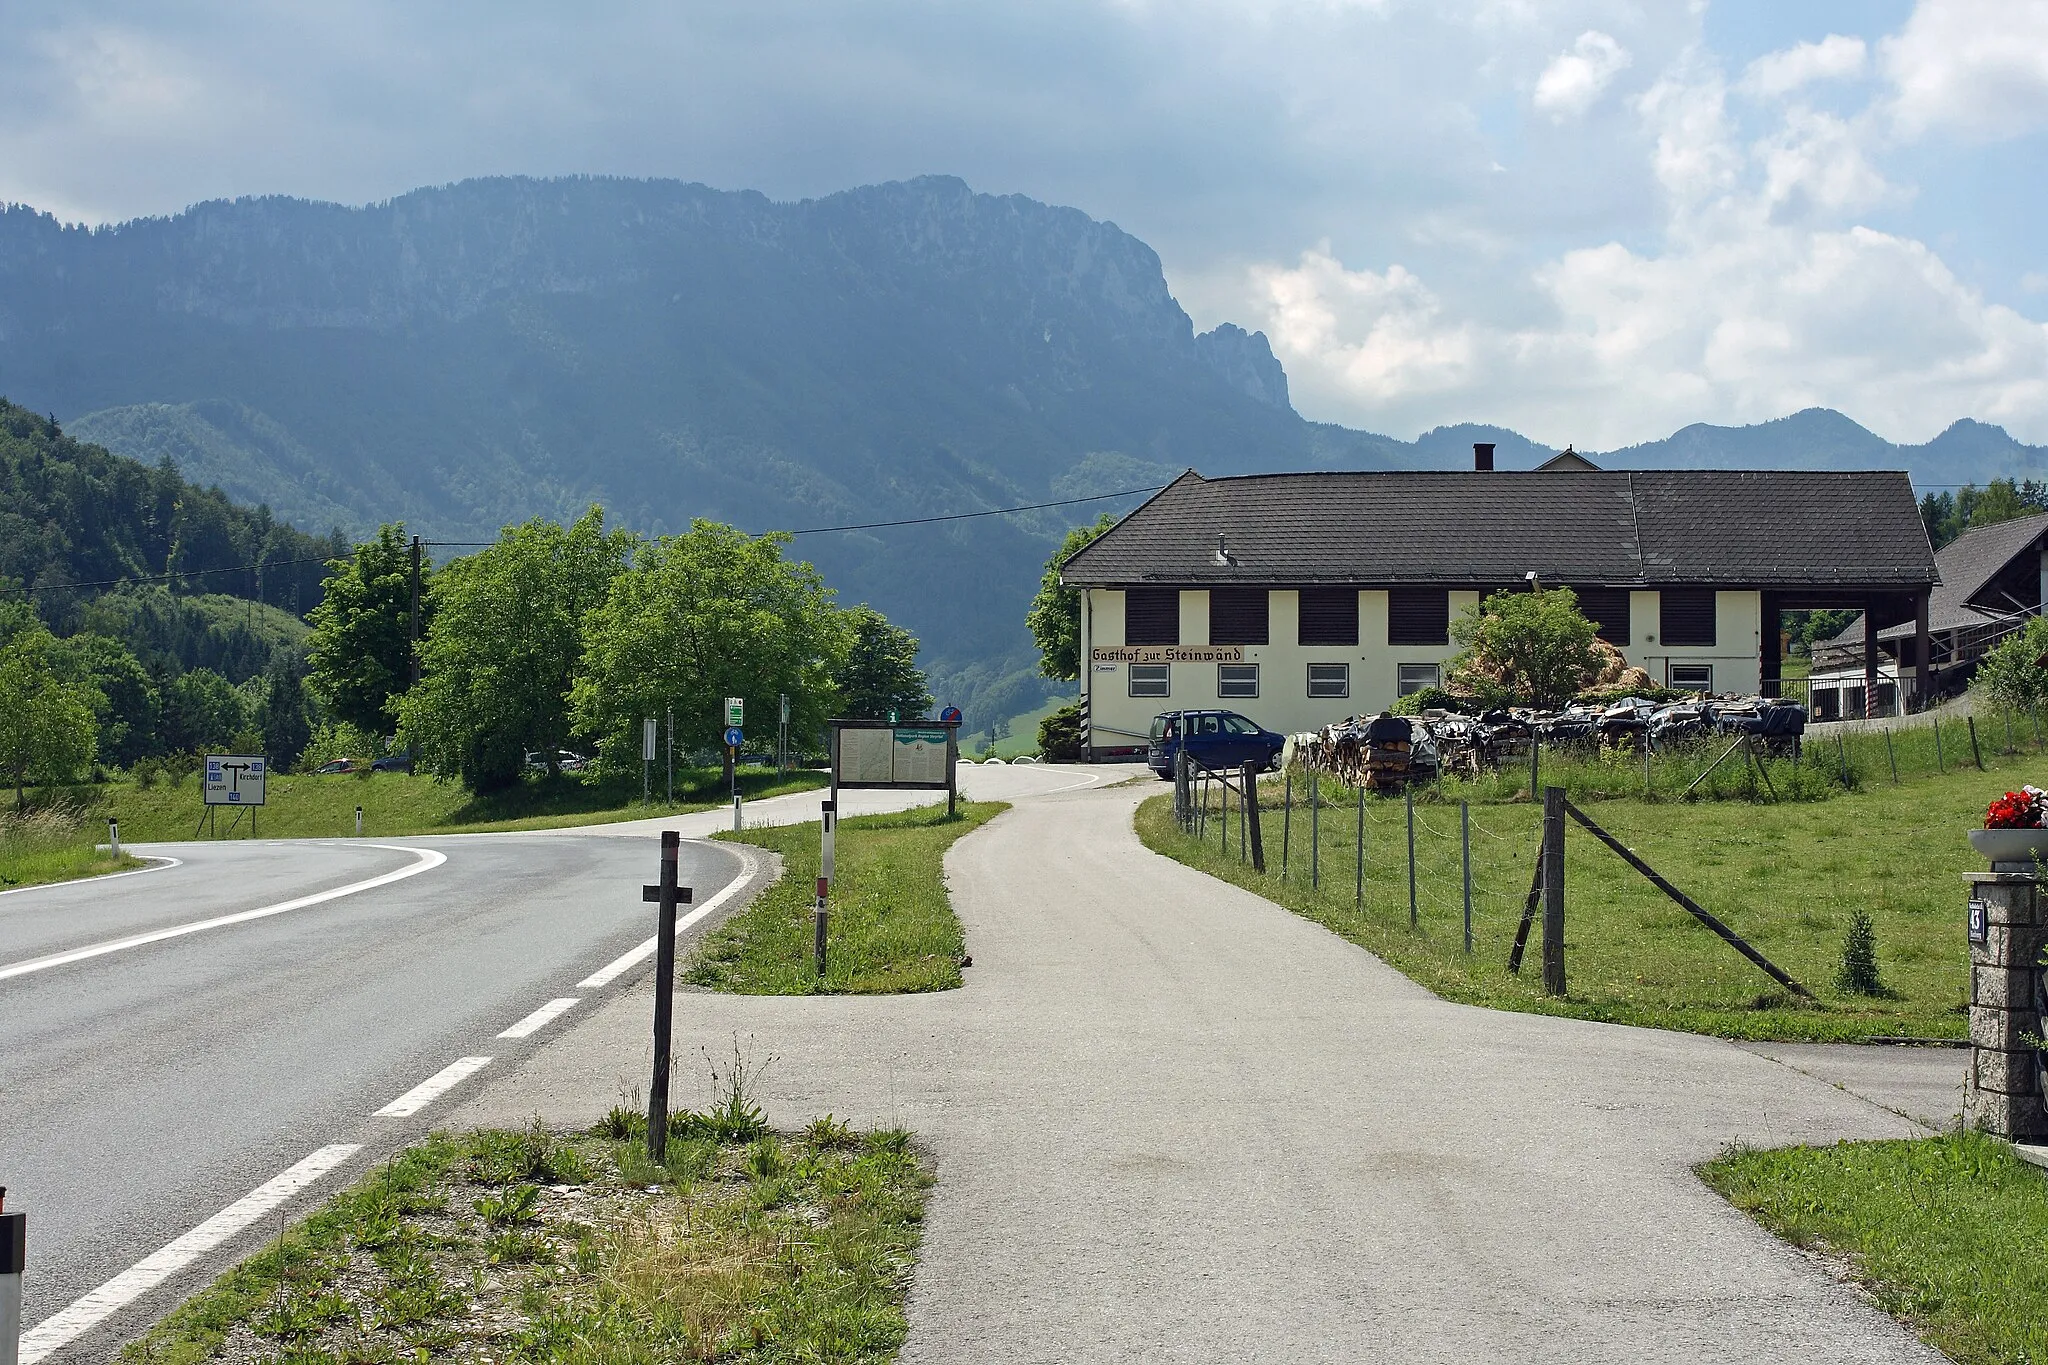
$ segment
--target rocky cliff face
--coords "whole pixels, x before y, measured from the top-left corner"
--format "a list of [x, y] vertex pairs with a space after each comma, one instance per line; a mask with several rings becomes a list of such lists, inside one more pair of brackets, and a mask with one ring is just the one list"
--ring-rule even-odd
[[[1240, 471], [1302, 464], [1324, 449], [1287, 404], [1286, 378], [1261, 336], [1228, 326], [1197, 338], [1150, 248], [1112, 224], [1020, 197], [977, 194], [956, 178], [931, 177], [792, 203], [671, 181], [490, 179], [425, 190], [359, 209], [273, 197], [203, 204], [176, 216], [86, 231], [20, 208], [0, 210], [0, 392], [70, 421], [127, 455], [176, 458], [194, 475], [323, 524], [333, 517], [357, 531], [400, 516], [431, 536], [468, 540], [530, 515], [568, 516], [599, 500], [617, 520], [657, 533], [709, 515], [752, 529], [886, 520], [1042, 500], [1115, 467]], [[921, 632], [939, 669], [976, 662], [1028, 669], [1021, 610], [1067, 515], [1053, 512], [923, 532], [817, 537], [801, 544], [851, 600], [869, 600]]]

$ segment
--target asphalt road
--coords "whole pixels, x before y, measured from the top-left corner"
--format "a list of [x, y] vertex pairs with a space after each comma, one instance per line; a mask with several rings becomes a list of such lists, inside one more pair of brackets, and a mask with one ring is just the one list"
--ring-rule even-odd
[[[648, 972], [649, 958], [594, 990], [579, 984], [649, 938], [653, 915], [637, 893], [657, 872], [655, 840], [556, 834], [356, 842], [219, 842], [146, 847], [182, 861], [161, 871], [0, 895], [0, 1182], [31, 1223], [23, 1321], [33, 1327], [330, 1143], [363, 1147], [319, 1192], [330, 1193], [376, 1155], [432, 1126], [449, 1105], [546, 1039], [555, 1021], [520, 1039], [496, 1036], [552, 1000], [577, 999], [560, 1018], [568, 1022]], [[274, 1214], [44, 1359], [98, 1360], [278, 1224]], [[702, 903], [748, 866], [733, 850], [686, 842], [680, 876]], [[462, 1057], [490, 1057], [494, 1063], [410, 1117], [378, 1117], [375, 1112]], [[180, 927], [259, 910], [393, 875], [408, 875], [308, 905], [159, 938]]]

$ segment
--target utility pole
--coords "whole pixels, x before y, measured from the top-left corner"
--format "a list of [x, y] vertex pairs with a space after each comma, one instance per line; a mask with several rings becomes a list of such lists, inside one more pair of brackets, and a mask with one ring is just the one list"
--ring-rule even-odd
[[411, 540], [410, 585], [410, 685], [416, 686], [420, 679], [420, 660], [419, 651], [420, 629], [420, 600], [422, 557], [422, 540], [416, 534]]

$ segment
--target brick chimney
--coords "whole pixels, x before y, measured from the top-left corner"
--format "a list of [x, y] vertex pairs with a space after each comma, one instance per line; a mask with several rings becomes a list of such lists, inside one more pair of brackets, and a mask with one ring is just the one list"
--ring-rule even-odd
[[1494, 470], [1495, 443], [1474, 442], [1473, 446], [1474, 464], [1475, 471], [1490, 472]]

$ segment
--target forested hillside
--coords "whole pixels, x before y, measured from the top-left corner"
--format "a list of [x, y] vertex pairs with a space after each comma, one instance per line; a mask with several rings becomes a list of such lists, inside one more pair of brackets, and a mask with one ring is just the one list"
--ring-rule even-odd
[[189, 483], [169, 461], [151, 467], [67, 436], [55, 422], [0, 398], [0, 576], [21, 585], [60, 634], [76, 624], [89, 599], [117, 580], [158, 580], [185, 591], [238, 596], [303, 611], [318, 600], [326, 560], [346, 551], [346, 537], [309, 535], [275, 519], [266, 507], [241, 507], [222, 492]]

